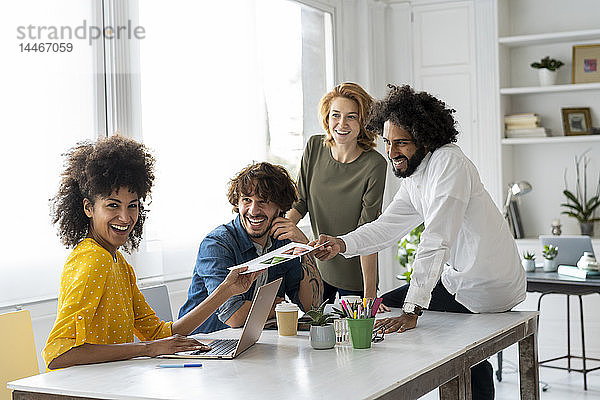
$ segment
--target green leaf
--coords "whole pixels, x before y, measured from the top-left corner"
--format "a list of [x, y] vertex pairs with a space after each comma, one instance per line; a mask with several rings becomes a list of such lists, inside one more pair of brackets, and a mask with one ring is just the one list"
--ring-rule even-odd
[[570, 191], [566, 190], [564, 190], [563, 193], [566, 197], [575, 203], [575, 205], [581, 208], [581, 205], [579, 201]]
[[568, 203], [561, 203], [560, 205], [564, 207], [570, 208], [578, 212], [582, 212], [581, 208], [578, 207], [572, 204]]
[[595, 196], [591, 198], [586, 205], [586, 209], [592, 212], [600, 205], [600, 201], [598, 198], [598, 196]]
[[311, 319], [316, 320], [323, 314], [315, 310], [310, 310], [306, 312], [306, 313]]
[[563, 214], [564, 214], [577, 219], [580, 222], [585, 222], [585, 220], [583, 220], [581, 215], [570, 212], [568, 212], [564, 211], [560, 213]]
[[534, 253], [530, 251], [525, 251], [527, 252], [523, 252], [523, 258], [527, 260], [535, 260], [535, 253]]

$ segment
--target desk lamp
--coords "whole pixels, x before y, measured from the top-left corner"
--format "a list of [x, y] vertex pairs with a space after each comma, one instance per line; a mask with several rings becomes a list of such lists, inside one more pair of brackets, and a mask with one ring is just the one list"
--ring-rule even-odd
[[521, 181], [509, 184], [507, 193], [506, 200], [503, 210], [503, 214], [504, 218], [508, 218], [508, 209], [513, 198], [514, 197], [519, 197], [531, 191], [532, 187], [528, 182], [524, 181]]

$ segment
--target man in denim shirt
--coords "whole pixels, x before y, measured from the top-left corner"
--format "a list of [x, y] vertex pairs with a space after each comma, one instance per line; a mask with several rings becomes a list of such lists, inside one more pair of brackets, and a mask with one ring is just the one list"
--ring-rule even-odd
[[[306, 236], [297, 228], [293, 222], [283, 217], [297, 199], [297, 189], [284, 167], [263, 162], [251, 165], [240, 172], [229, 184], [228, 199], [237, 215], [234, 220], [215, 229], [205, 237], [200, 246], [186, 303], [180, 308], [179, 317], [183, 316], [210, 295], [227, 276], [228, 268], [251, 260], [261, 255], [290, 243], [290, 241], [308, 243]], [[286, 295], [304, 311], [320, 304], [323, 291], [322, 281], [312, 255], [307, 255], [270, 267], [260, 276], [247, 292], [230, 298], [193, 333], [208, 333], [227, 328], [243, 326], [249, 311], [251, 303], [258, 287], [283, 276], [283, 281], [278, 292], [275, 304], [283, 301]], [[273, 308], [269, 317], [275, 317]]]

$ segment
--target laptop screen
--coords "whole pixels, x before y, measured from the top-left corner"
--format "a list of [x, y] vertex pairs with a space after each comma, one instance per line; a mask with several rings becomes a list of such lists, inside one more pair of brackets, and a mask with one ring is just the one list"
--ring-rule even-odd
[[552, 245], [558, 247], [558, 253], [556, 257], [557, 265], [568, 265], [575, 266], [585, 251], [586, 252], [593, 252], [592, 242], [590, 236], [568, 235], [559, 236], [545, 235], [539, 236], [542, 247], [545, 245]]

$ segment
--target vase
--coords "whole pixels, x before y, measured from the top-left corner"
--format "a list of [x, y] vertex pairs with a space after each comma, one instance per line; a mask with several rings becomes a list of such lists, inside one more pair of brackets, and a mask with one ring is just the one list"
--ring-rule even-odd
[[557, 77], [557, 71], [552, 71], [548, 69], [544, 68], [540, 68], [539, 70], [538, 68], [538, 74], [540, 85], [541, 86], [548, 86], [553, 85], [556, 83]]
[[558, 266], [557, 265], [556, 259], [544, 259], [543, 270], [545, 272], [554, 272], [556, 271]]
[[310, 340], [311, 346], [315, 349], [330, 349], [334, 347], [336, 342], [335, 330], [333, 324], [329, 324], [322, 326], [310, 326]]
[[593, 236], [594, 230], [594, 222], [581, 222], [580, 225], [581, 233], [582, 235]]
[[526, 272], [534, 272], [535, 270], [535, 260], [531, 259], [523, 259], [522, 262], [522, 264]]

